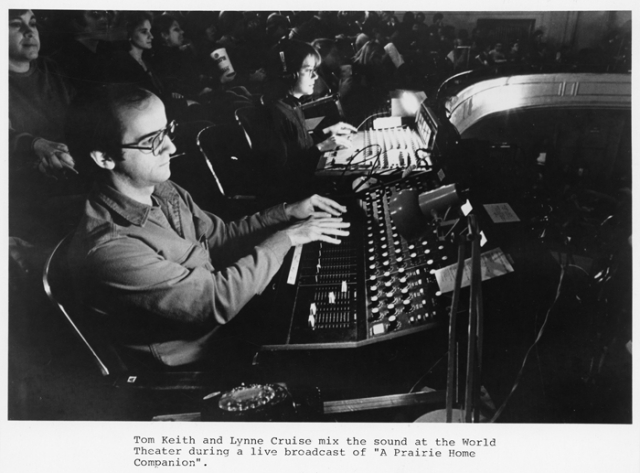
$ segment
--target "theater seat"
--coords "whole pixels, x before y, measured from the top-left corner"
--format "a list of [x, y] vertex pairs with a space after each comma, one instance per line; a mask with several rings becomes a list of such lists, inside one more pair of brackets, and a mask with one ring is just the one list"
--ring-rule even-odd
[[[135, 366], [131, 363], [132, 357], [108, 343], [100, 333], [99, 322], [88, 321], [89, 310], [82, 307], [72, 285], [67, 260], [68, 249], [73, 236], [73, 232], [59, 242], [46, 261], [43, 272], [42, 281], [45, 292], [55, 309], [64, 319], [83, 345], [86, 355], [91, 358], [102, 376], [109, 378], [114, 387], [158, 391], [169, 391], [190, 392], [194, 395], [193, 402], [197, 402], [199, 396], [220, 388], [220, 380], [212, 372], [196, 371], [187, 366], [180, 370], [171, 369], [158, 364], [149, 364], [145, 366], [136, 362]], [[91, 316], [95, 315], [92, 311]]]

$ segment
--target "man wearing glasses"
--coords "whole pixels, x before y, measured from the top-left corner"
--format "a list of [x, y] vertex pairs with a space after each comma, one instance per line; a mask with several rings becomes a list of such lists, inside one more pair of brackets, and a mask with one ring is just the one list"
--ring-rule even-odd
[[163, 102], [150, 92], [128, 85], [112, 85], [100, 90], [96, 98], [76, 114], [70, 144], [82, 173], [88, 164], [94, 172], [95, 185], [87, 200], [84, 216], [73, 238], [69, 251], [69, 261], [76, 286], [84, 305], [96, 313], [96, 321], [101, 320], [110, 343], [125, 351], [145, 354], [168, 366], [182, 365], [207, 358], [212, 336], [223, 325], [232, 319], [251, 298], [264, 290], [279, 268], [288, 250], [293, 246], [315, 241], [337, 244], [340, 236], [349, 235], [340, 216], [346, 209], [330, 199], [314, 196], [294, 204], [282, 204], [236, 222], [227, 223], [198, 207], [187, 192], [170, 181], [170, 162], [177, 149], [170, 138], [176, 123], [167, 123]]

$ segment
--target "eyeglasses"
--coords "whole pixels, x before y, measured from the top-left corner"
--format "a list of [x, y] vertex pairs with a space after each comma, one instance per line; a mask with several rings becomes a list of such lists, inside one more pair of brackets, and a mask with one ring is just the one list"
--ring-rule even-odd
[[175, 132], [178, 124], [174, 119], [164, 128], [136, 143], [120, 145], [120, 148], [127, 149], [134, 149], [151, 151], [154, 156], [157, 156], [159, 150], [167, 136], [172, 140], [175, 138]]
[[318, 74], [318, 68], [316, 67], [306, 67], [301, 69], [301, 73], [302, 75], [306, 75], [311, 77], [315, 75], [316, 77]]

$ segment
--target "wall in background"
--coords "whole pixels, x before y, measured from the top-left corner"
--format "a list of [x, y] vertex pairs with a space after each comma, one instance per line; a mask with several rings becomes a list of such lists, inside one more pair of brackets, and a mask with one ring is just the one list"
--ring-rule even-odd
[[[478, 19], [535, 19], [535, 28], [543, 30], [545, 41], [553, 48], [557, 48], [562, 45], [569, 45], [574, 52], [584, 48], [596, 47], [609, 29], [622, 27], [625, 23], [631, 20], [631, 11], [507, 11], [457, 11], [453, 12], [443, 12], [445, 24], [453, 25], [457, 30], [466, 29], [470, 34], [475, 27]], [[431, 24], [434, 12], [424, 12], [426, 16], [425, 24]], [[399, 19], [403, 18], [405, 12], [395, 12]]]

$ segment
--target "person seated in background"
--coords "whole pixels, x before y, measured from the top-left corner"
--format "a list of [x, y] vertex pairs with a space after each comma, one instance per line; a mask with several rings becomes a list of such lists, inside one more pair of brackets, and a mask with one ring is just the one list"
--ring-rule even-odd
[[125, 26], [129, 47], [128, 51], [118, 51], [112, 54], [103, 71], [105, 80], [111, 83], [130, 83], [143, 87], [157, 95], [165, 102], [170, 117], [184, 120], [188, 119], [188, 104], [183, 95], [166, 87], [156, 72], [151, 61], [150, 57], [153, 46], [153, 36], [152, 31], [153, 17], [150, 12], [130, 11], [125, 14]]
[[[217, 123], [233, 123], [235, 110], [242, 107], [252, 106], [254, 98], [249, 90], [239, 84], [235, 79], [225, 82], [229, 77], [223, 77], [221, 54], [213, 53], [221, 47], [218, 42], [220, 34], [219, 21], [219, 12], [191, 12], [185, 16], [184, 24], [185, 34], [191, 41], [189, 48], [195, 57], [194, 62], [200, 83], [204, 86], [196, 99], [203, 106], [204, 112], [202, 118]], [[229, 55], [224, 55], [229, 59], [235, 70], [236, 66]], [[227, 16], [226, 22], [237, 15]], [[257, 70], [256, 75], [262, 76]], [[217, 54], [218, 60], [214, 58]]]
[[478, 53], [474, 57], [472, 63], [472, 68], [479, 68], [492, 66], [494, 64], [493, 59], [490, 53], [491, 48], [490, 43], [486, 42], [478, 41], [476, 44], [476, 48], [471, 49], [477, 49]]
[[217, 57], [225, 57], [233, 70], [231, 75], [224, 68], [215, 70], [214, 74], [225, 89], [240, 87], [258, 95], [262, 94], [262, 83], [265, 79], [264, 66], [265, 57], [267, 52], [265, 27], [260, 16], [255, 12], [222, 11], [219, 16], [217, 23], [220, 37], [216, 39], [215, 43], [210, 51], [210, 58], [205, 58], [206, 61], [216, 63], [218, 68], [222, 65]]
[[497, 64], [506, 62], [507, 60], [506, 56], [504, 52], [503, 44], [500, 42], [496, 42], [493, 47], [489, 52], [493, 64]]
[[74, 214], [73, 196], [84, 192], [82, 182], [78, 179], [74, 160], [64, 138], [64, 123], [74, 92], [54, 63], [46, 58], [39, 57], [40, 41], [36, 18], [32, 10], [9, 10], [9, 136], [10, 234], [31, 240], [52, 238], [57, 240], [60, 232], [66, 232], [66, 223]]
[[[292, 204], [281, 204], [236, 222], [226, 223], [214, 215], [201, 210], [188, 193], [170, 181], [170, 162], [176, 150], [171, 138], [176, 123], [168, 122], [163, 102], [150, 91], [127, 84], [113, 84], [100, 89], [90, 102], [74, 111], [74, 131], [70, 140], [71, 151], [78, 157], [80, 171], [91, 173], [94, 186], [86, 201], [83, 217], [72, 240], [67, 254], [74, 285], [85, 307], [93, 313], [107, 341], [124, 353], [135, 353], [145, 362], [156, 361], [167, 366], [178, 366], [209, 359], [210, 349], [215, 348], [215, 335], [221, 327], [234, 318], [251, 299], [265, 289], [278, 270], [290, 247], [316, 241], [339, 244], [339, 237], [348, 235], [348, 225], [340, 216], [347, 209], [330, 199], [316, 195]], [[225, 366], [232, 361], [226, 358], [218, 360]]]
[[310, 12], [311, 16], [292, 28], [289, 35], [289, 39], [301, 41], [309, 43], [318, 38], [333, 38], [340, 33], [338, 29], [339, 25], [337, 19], [337, 11], [318, 11], [316, 12]]
[[88, 88], [95, 87], [103, 82], [104, 64], [110, 54], [118, 49], [112, 43], [107, 41], [115, 12], [94, 10], [69, 10], [65, 16], [64, 27], [69, 33], [61, 48], [51, 55], [51, 59], [58, 63], [72, 85], [80, 94]]
[[342, 98], [347, 96], [351, 87], [351, 81], [352, 67], [342, 53], [336, 40], [324, 38], [314, 40], [311, 44], [319, 51], [321, 57], [321, 61], [317, 70], [318, 78], [314, 86], [314, 98], [318, 98], [337, 93]]
[[153, 38], [152, 31], [153, 15], [149, 12], [126, 12], [125, 17], [125, 26], [129, 47], [128, 51], [121, 51], [114, 53], [103, 71], [108, 82], [131, 83], [146, 88], [161, 97], [165, 94], [165, 88], [152, 67], [149, 56], [153, 46]]
[[194, 52], [185, 41], [184, 33], [178, 20], [175, 16], [165, 13], [154, 20], [152, 32], [154, 40], [154, 55], [151, 62], [161, 82], [169, 89], [196, 101], [201, 93], [206, 92], [206, 82], [201, 81]]
[[353, 59], [353, 75], [351, 92], [347, 100], [343, 101], [345, 113], [359, 122], [383, 105], [388, 97], [388, 93], [393, 75], [393, 68], [384, 47], [376, 41], [371, 40], [359, 49]]
[[321, 61], [319, 52], [310, 44], [294, 40], [283, 40], [270, 53], [267, 62], [267, 74], [270, 79], [269, 88], [264, 98], [268, 113], [270, 127], [265, 131], [267, 139], [256, 147], [265, 151], [267, 164], [272, 178], [294, 195], [308, 189], [321, 154], [341, 146], [351, 146], [347, 136], [356, 131], [353, 126], [341, 122], [317, 132], [308, 130], [302, 110], [300, 99], [313, 94], [315, 83], [318, 77], [317, 69]]
[[366, 43], [370, 41], [370, 37], [363, 33], [359, 33], [356, 37], [354, 41], [354, 55], [358, 53]]
[[288, 37], [290, 25], [288, 19], [283, 15], [274, 12], [269, 15], [266, 21], [266, 28], [265, 32], [266, 36], [266, 45], [270, 48], [272, 47], [285, 37]]
[[191, 41], [191, 46], [195, 53], [196, 57], [196, 62], [199, 68], [199, 73], [210, 80], [217, 79], [219, 74], [214, 63], [211, 59], [210, 55], [216, 48], [216, 42], [219, 36], [218, 19], [220, 13], [211, 11], [205, 11], [201, 12], [190, 12], [186, 15], [184, 25], [185, 32]]
[[523, 53], [521, 49], [521, 45], [519, 40], [515, 40], [517, 41], [512, 42], [511, 47], [508, 53], [507, 57], [509, 62], [514, 63], [522, 63], [524, 59]]
[[430, 42], [432, 50], [440, 50], [440, 43], [443, 31], [445, 27], [444, 20], [444, 15], [439, 12], [433, 15], [432, 20], [432, 24], [428, 27]]

